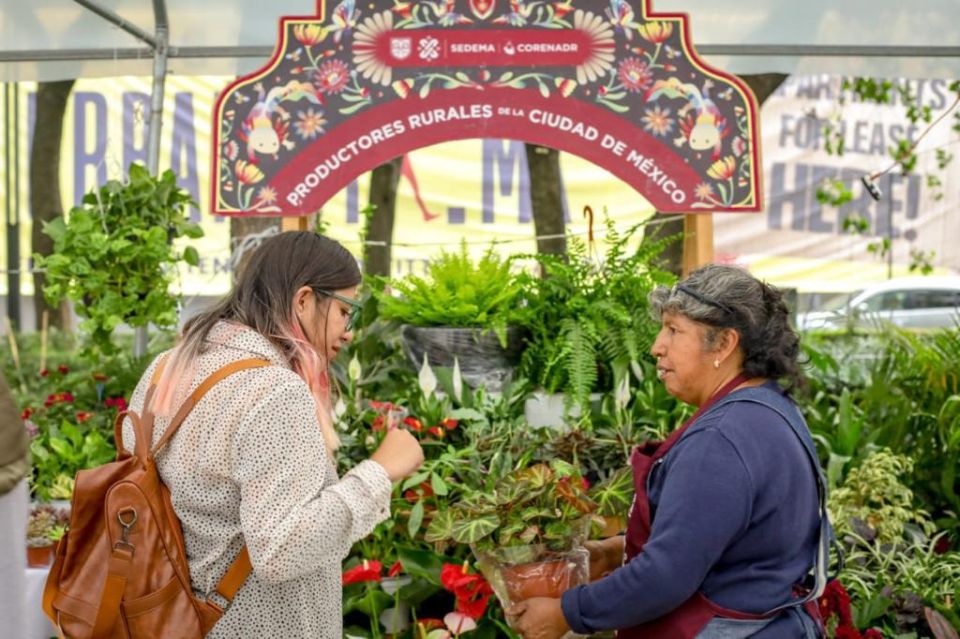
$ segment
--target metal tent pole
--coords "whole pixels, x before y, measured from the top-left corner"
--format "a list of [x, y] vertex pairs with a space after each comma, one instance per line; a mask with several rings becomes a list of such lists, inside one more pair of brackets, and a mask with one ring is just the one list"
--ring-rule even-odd
[[[153, 70], [153, 81], [147, 154], [147, 169], [155, 177], [159, 170], [159, 159], [166, 74], [169, 51], [169, 22], [165, 0], [152, 0], [155, 21], [153, 35], [126, 20], [111, 10], [101, 5], [95, 0], [73, 0], [78, 4], [90, 10], [151, 47], [154, 61]], [[146, 355], [148, 343], [148, 331], [147, 326], [135, 329], [134, 354], [138, 358]]]

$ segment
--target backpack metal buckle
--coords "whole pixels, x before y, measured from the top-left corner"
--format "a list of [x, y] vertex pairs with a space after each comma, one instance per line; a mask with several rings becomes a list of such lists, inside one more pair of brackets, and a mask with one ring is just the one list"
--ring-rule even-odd
[[117, 515], [118, 520], [122, 528], [120, 540], [114, 543], [114, 550], [121, 546], [127, 547], [132, 554], [134, 547], [129, 541], [130, 531], [138, 519], [137, 513], [135, 509], [130, 506], [119, 511]]

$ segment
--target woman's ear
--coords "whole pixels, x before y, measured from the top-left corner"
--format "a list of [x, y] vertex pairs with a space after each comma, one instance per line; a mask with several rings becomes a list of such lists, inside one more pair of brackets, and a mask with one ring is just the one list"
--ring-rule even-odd
[[717, 358], [722, 361], [725, 361], [739, 348], [740, 336], [739, 332], [732, 328], [725, 328], [719, 334], [717, 342]]
[[298, 317], [304, 313], [306, 309], [310, 299], [314, 294], [312, 289], [307, 286], [301, 286], [295, 293], [293, 297], [293, 308], [294, 312]]

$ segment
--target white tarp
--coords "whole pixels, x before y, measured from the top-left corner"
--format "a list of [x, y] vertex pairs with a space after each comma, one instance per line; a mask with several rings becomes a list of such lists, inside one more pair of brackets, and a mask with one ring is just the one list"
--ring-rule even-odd
[[[879, 49], [886, 47], [954, 47], [960, 46], [960, 2], [956, 0], [801, 0], [650, 0], [655, 12], [686, 12], [691, 18], [691, 34], [698, 47], [736, 46], [751, 47], [771, 45], [805, 47], [861, 46]], [[12, 58], [3, 54], [35, 52], [92, 51], [108, 56], [111, 50], [141, 49], [150, 56], [142, 43], [71, 0], [0, 0], [0, 60]], [[170, 45], [175, 48], [200, 48], [204, 56], [217, 53], [213, 48], [248, 47], [271, 48], [276, 44], [278, 20], [282, 15], [314, 15], [314, 0], [166, 0], [170, 24]], [[767, 72], [852, 74], [885, 77], [960, 78], [960, 58], [954, 52], [953, 57], [845, 57], [745, 55], [730, 56], [707, 54], [703, 57], [714, 66], [735, 73]], [[147, 76], [153, 71], [150, 58], [139, 60], [109, 59], [88, 61], [0, 62], [0, 81], [61, 79], [66, 77]], [[234, 75], [258, 69], [269, 56], [238, 58], [235, 51], [215, 57], [172, 58], [170, 66], [171, 73]], [[153, 32], [153, 13], [151, 0], [99, 0], [100, 4], [148, 32]], [[641, 0], [633, 0], [638, 13]], [[331, 8], [337, 4], [332, 0], [326, 4]]]

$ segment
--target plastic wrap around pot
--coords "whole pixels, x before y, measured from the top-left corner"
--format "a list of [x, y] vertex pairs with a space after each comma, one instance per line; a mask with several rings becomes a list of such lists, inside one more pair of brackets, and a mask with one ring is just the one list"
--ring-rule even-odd
[[403, 325], [400, 330], [404, 350], [412, 364], [418, 369], [422, 364], [425, 353], [431, 366], [454, 367], [454, 357], [458, 358], [462, 379], [472, 388], [484, 387], [490, 392], [500, 392], [505, 384], [509, 381], [522, 353], [522, 329], [512, 328], [507, 329], [507, 348], [502, 348], [496, 334], [473, 328], [424, 327]]
[[[563, 592], [574, 586], [588, 583], [590, 558], [589, 551], [579, 545], [567, 551], [560, 552], [550, 551], [541, 545], [498, 548], [489, 552], [473, 548], [479, 570], [490, 584], [497, 598], [505, 610], [520, 601], [534, 597], [544, 597], [559, 598]], [[570, 632], [563, 639], [569, 639], [581, 636]]]

